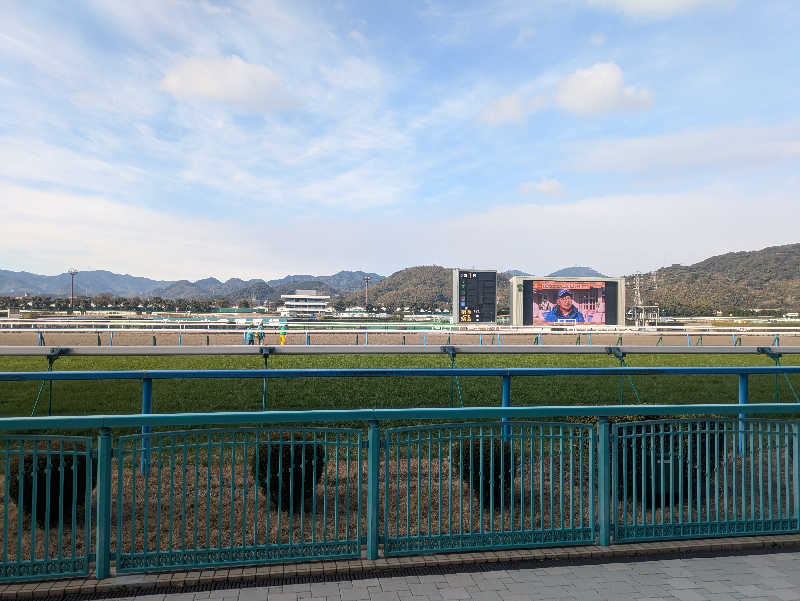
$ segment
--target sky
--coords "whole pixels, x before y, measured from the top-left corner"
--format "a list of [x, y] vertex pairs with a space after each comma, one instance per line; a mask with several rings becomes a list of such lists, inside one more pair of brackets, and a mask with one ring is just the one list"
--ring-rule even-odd
[[6, 2], [0, 22], [0, 268], [53, 275], [72, 269], [101, 269], [158, 279], [275, 278], [298, 273], [324, 275], [347, 269], [389, 274], [413, 265], [522, 270], [539, 276], [572, 265], [590, 266], [612, 277], [698, 261], [714, 255], [800, 241], [800, 7], [796, 0], [599, 0], [360, 2], [149, 0], [128, 1]]

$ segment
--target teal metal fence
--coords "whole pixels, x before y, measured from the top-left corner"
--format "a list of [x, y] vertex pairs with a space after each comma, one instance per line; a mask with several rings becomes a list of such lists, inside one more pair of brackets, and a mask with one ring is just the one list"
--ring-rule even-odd
[[629, 541], [797, 532], [800, 503], [798, 484], [798, 423], [790, 421], [748, 419], [742, 420], [715, 419], [664, 420], [614, 424], [612, 470], [614, 541]]
[[[117, 572], [128, 572], [286, 561], [360, 557], [364, 515], [362, 477], [365, 466], [360, 430], [329, 428], [230, 428], [164, 432], [120, 437], [116, 450], [116, 539], [111, 541], [116, 549]], [[150, 457], [143, 455], [149, 446]]]
[[[97, 578], [108, 577], [113, 566], [118, 573], [355, 557], [554, 545], [605, 544], [627, 541], [800, 531], [800, 404], [784, 403], [733, 405], [634, 405], [211, 413], [11, 418], [0, 421], [0, 506], [3, 534], [0, 581], [88, 575], [93, 560]], [[745, 378], [758, 368], [702, 368]], [[97, 436], [44, 436], [45, 432], [93, 431]], [[687, 373], [686, 368], [660, 368], [657, 373]], [[508, 381], [509, 370], [486, 370]], [[598, 370], [553, 370], [577, 375]], [[536, 375], [538, 370], [518, 370], [514, 375]], [[168, 377], [168, 372], [147, 372], [147, 376]], [[454, 370], [428, 370], [449, 377]]]
[[92, 457], [92, 439], [83, 437], [2, 435], [0, 439], [0, 468], [4, 476], [0, 493], [0, 512], [2, 516], [2, 559], [0, 563], [0, 580], [10, 581], [48, 577], [72, 577], [88, 575], [90, 567], [91, 495], [96, 473]]
[[384, 555], [390, 555], [549, 545], [590, 544], [594, 542], [595, 518], [595, 437], [591, 426], [566, 423], [510, 422], [504, 424], [480, 422], [389, 429], [385, 432], [383, 472], [384, 486], [383, 533]]

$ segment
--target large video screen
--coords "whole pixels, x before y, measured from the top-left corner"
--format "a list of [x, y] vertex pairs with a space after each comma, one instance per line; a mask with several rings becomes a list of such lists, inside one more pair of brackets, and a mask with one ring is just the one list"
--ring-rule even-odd
[[597, 324], [616, 323], [616, 285], [613, 291], [613, 318], [608, 321], [607, 305], [607, 281], [529, 280], [524, 283], [529, 289], [523, 291], [523, 300], [524, 324], [543, 325], [555, 323], [566, 323], [571, 324], [580, 323]]

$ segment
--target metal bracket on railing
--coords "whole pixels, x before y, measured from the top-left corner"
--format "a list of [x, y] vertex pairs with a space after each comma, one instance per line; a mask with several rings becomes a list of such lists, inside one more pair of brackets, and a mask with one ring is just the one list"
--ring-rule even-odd
[[[63, 355], [68, 354], [69, 350], [68, 348], [56, 347], [52, 347], [46, 355], [48, 362], [48, 372], [52, 371], [54, 362]], [[45, 381], [43, 380], [32, 409], [31, 416], [35, 415], [43, 389], [45, 385]], [[49, 394], [48, 415], [52, 415], [53, 383], [52, 379], [49, 382]]]
[[[451, 376], [450, 399], [450, 403], [451, 407], [454, 407], [455, 393], [457, 392], [459, 400], [460, 406], [463, 407], [463, 397], [458, 376]], [[441, 352], [446, 353], [450, 359], [451, 363], [451, 369], [455, 368], [456, 351], [454, 346], [450, 345], [442, 345], [440, 348]]]
[[767, 356], [773, 360], [777, 363], [779, 363], [783, 353], [773, 351], [771, 347], [757, 347], [757, 351], [759, 354], [763, 354]]
[[[268, 369], [268, 359], [270, 355], [274, 352], [275, 348], [272, 346], [259, 346], [259, 353], [263, 356], [264, 362], [264, 370]], [[262, 399], [262, 411], [267, 411], [267, 378], [263, 378]]]
[[[620, 367], [627, 367], [625, 361], [626, 353], [618, 346], [609, 346], [605, 348], [608, 353], [615, 356], [619, 361]], [[630, 383], [637, 403], [641, 403], [641, 399], [631, 376], [627, 375], [628, 380]], [[619, 395], [619, 403], [624, 404], [623, 385], [623, 380], [624, 376], [620, 374]]]
[[[774, 360], [776, 366], [780, 366], [783, 353], [774, 351], [771, 347], [758, 347], [756, 351], [760, 354], [763, 354]], [[795, 402], [800, 403], [800, 397], [792, 384], [788, 374], [784, 373], [783, 376], [795, 400]], [[775, 401], [776, 403], [780, 402], [779, 375], [775, 373]]]
[[46, 359], [47, 358], [50, 365], [62, 356], [68, 354], [69, 350], [68, 348], [57, 347], [53, 347], [46, 355]]

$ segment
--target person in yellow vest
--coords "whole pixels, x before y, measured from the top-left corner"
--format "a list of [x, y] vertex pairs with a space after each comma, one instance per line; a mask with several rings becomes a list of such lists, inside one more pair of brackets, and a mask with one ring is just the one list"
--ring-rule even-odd
[[287, 329], [285, 324], [282, 324], [280, 330], [279, 334], [280, 340], [280, 345], [285, 345], [286, 341], [286, 331]]

